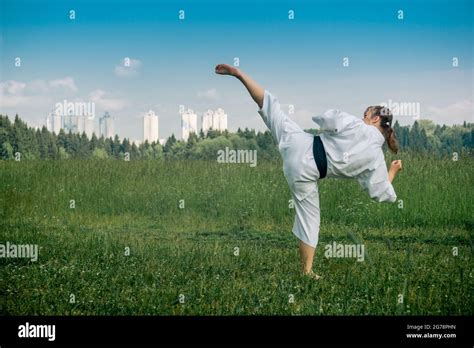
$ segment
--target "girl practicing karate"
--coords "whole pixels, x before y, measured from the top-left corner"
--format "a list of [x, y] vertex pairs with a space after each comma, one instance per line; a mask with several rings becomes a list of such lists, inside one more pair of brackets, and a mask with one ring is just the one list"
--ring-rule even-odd
[[395, 202], [397, 197], [392, 184], [393, 179], [402, 167], [401, 160], [393, 161], [389, 171], [386, 166], [382, 146], [386, 141], [391, 152], [398, 153], [398, 144], [394, 132], [391, 126], [393, 117], [388, 108], [377, 106], [371, 106], [367, 108], [362, 119], [338, 110], [328, 110], [323, 115], [313, 117], [313, 121], [320, 126], [321, 136], [314, 136], [304, 131], [281, 110], [278, 100], [269, 92], [261, 87], [247, 75], [238, 69], [226, 64], [218, 64], [214, 70], [218, 74], [234, 76], [242, 82], [259, 108], [258, 112], [269, 129], [277, 144], [283, 160], [283, 170], [293, 197], [296, 215], [292, 231], [300, 241], [299, 250], [304, 274], [317, 280], [321, 277], [312, 271], [314, 253], [318, 242], [320, 223], [319, 195], [317, 181], [325, 177], [334, 178], [355, 178], [371, 198], [379, 202]]

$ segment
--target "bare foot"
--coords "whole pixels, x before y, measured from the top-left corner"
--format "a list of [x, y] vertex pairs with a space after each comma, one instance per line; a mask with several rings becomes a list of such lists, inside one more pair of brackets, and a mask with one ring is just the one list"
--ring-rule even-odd
[[227, 64], [219, 64], [215, 67], [215, 71], [217, 74], [226, 75], [237, 76], [238, 74], [238, 69], [234, 67]]
[[319, 280], [323, 277], [322, 276], [318, 275], [311, 270], [310, 272], [306, 273], [304, 273], [304, 275], [309, 277], [315, 280]]

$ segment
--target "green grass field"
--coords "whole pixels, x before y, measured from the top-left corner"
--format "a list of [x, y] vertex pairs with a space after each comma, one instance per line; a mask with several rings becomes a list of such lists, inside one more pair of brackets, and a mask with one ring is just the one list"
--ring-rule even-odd
[[[290, 194], [281, 170], [281, 164], [261, 163], [252, 168], [244, 164], [219, 164], [214, 162], [96, 161], [0, 161], [0, 243], [39, 244], [39, 260], [0, 258], [0, 313], [11, 315], [348, 315], [465, 315], [474, 313], [473, 228], [473, 158], [462, 157], [457, 161], [404, 154], [404, 169], [395, 180], [394, 186], [403, 205], [372, 202], [354, 181], [326, 180], [320, 181], [321, 221], [320, 241], [316, 253], [315, 270], [325, 278], [318, 282], [300, 276], [297, 240], [291, 232], [294, 213], [289, 207]], [[358, 262], [352, 258], [324, 258], [324, 246], [334, 241], [341, 243], [363, 243], [366, 251], [365, 262]], [[75, 201], [75, 209], [70, 208], [71, 199]]]

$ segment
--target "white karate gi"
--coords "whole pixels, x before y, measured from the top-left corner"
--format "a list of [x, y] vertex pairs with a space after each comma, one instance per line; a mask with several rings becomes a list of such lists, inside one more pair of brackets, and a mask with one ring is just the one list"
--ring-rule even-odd
[[[312, 117], [322, 130], [321, 140], [325, 148], [328, 166], [326, 178], [355, 178], [371, 198], [379, 202], [389, 201], [393, 203], [396, 199], [396, 194], [389, 180], [382, 149], [385, 139], [379, 130], [374, 126], [365, 124], [363, 120], [339, 110], [329, 110], [321, 116]], [[276, 141], [283, 160], [283, 170], [293, 197], [296, 215], [292, 231], [301, 241], [315, 248], [318, 242], [320, 222], [319, 194], [317, 183], [320, 175], [313, 156], [313, 135], [305, 132], [290, 118], [281, 110], [279, 102], [272, 94], [265, 90], [263, 105], [258, 111]]]

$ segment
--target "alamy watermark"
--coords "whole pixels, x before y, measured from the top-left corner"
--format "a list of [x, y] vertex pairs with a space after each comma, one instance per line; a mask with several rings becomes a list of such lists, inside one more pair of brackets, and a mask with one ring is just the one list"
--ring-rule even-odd
[[[393, 101], [389, 98], [388, 102], [383, 102], [379, 104], [384, 107], [389, 109], [392, 115], [400, 117], [400, 116], [413, 117], [414, 120], [420, 120], [420, 102], [399, 102]], [[383, 115], [383, 109], [382, 112]]]
[[91, 120], [95, 118], [95, 102], [70, 102], [65, 99], [63, 101], [55, 104], [55, 108], [54, 110], [56, 115], [65, 117], [66, 116], [85, 116]]
[[257, 150], [253, 150], [243, 149], [237, 150], [229, 149], [229, 147], [226, 147], [225, 150], [217, 150], [217, 163], [248, 163], [251, 167], [255, 167], [257, 164]]
[[55, 324], [49, 325], [41, 325], [31, 324], [27, 322], [23, 325], [19, 325], [18, 330], [18, 338], [46, 338], [50, 341], [55, 341]]
[[29, 258], [32, 262], [36, 262], [38, 259], [38, 244], [14, 244], [7, 241], [5, 244], [0, 244], [0, 258]]
[[364, 244], [342, 244], [334, 242], [331, 244], [325, 244], [325, 252], [324, 254], [326, 258], [356, 258], [358, 262], [363, 262], [365, 258], [365, 251]]

